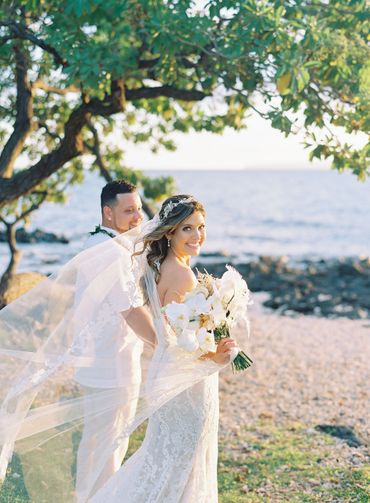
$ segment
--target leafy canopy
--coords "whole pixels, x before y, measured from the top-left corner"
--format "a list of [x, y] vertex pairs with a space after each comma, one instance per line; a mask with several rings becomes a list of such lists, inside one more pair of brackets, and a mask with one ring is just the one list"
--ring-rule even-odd
[[54, 183], [56, 173], [65, 169], [78, 174], [70, 179], [79, 182], [84, 178], [79, 157], [85, 156], [84, 165], [97, 170], [107, 179], [125, 175], [138, 180], [145, 188], [147, 197], [156, 199], [173, 188], [173, 180], [165, 179], [153, 182], [124, 165], [124, 147], [129, 142], [150, 144], [153, 151], [176, 148], [170, 136], [173, 132], [206, 131], [221, 133], [227, 126], [238, 130], [246, 126], [248, 116], [252, 109], [288, 136], [299, 129], [305, 131], [310, 158], [330, 158], [335, 169], [351, 169], [362, 180], [369, 174], [369, 145], [359, 148], [339, 141], [335, 133], [337, 125], [349, 133], [369, 132], [370, 62], [368, 27], [369, 11], [364, 0], [213, 0], [198, 2], [179, 0], [2, 0], [0, 4], [0, 60], [2, 68], [0, 79], [0, 139], [2, 150], [0, 157], [0, 204], [5, 205], [24, 195], [39, 190], [40, 184]]

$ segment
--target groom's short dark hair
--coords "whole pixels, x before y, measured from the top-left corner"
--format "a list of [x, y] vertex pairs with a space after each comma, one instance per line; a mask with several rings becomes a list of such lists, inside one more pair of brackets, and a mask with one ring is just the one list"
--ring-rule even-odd
[[123, 180], [116, 180], [107, 183], [103, 188], [101, 194], [101, 209], [105, 206], [114, 206], [117, 201], [116, 196], [119, 194], [133, 193], [133, 192], [137, 191], [137, 187], [133, 184], [127, 181]]

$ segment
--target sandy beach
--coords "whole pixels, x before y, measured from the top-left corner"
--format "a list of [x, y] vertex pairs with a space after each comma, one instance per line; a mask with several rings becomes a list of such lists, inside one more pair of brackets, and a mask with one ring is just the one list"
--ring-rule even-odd
[[370, 324], [369, 320], [327, 319], [298, 315], [294, 318], [264, 312], [257, 303], [251, 310], [252, 333], [249, 341], [246, 337], [239, 340], [240, 344], [254, 360], [252, 368], [243, 373], [234, 376], [230, 370], [222, 375], [220, 384], [221, 414], [221, 439], [226, 447], [232, 439], [237, 440], [240, 432], [259, 427], [264, 421], [287, 430], [298, 423], [308, 435], [313, 434], [327, 437], [329, 429], [335, 442], [331, 447], [331, 462], [338, 466], [359, 466], [369, 461], [370, 420]]

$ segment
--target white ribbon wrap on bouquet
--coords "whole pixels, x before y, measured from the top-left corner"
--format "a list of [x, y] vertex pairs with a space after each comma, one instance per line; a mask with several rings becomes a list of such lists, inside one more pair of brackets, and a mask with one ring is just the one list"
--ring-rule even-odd
[[230, 362], [234, 361], [234, 360], [237, 356], [240, 351], [241, 351], [240, 347], [232, 347], [230, 351]]

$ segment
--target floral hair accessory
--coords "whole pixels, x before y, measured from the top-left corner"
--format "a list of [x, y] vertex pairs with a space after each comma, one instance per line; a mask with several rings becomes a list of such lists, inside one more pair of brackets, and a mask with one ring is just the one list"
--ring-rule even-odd
[[187, 197], [189, 198], [184, 198], [179, 200], [175, 202], [174, 201], [170, 201], [163, 210], [161, 217], [162, 221], [168, 218], [169, 214], [173, 211], [174, 208], [180, 204], [194, 202], [194, 199], [191, 197]]

